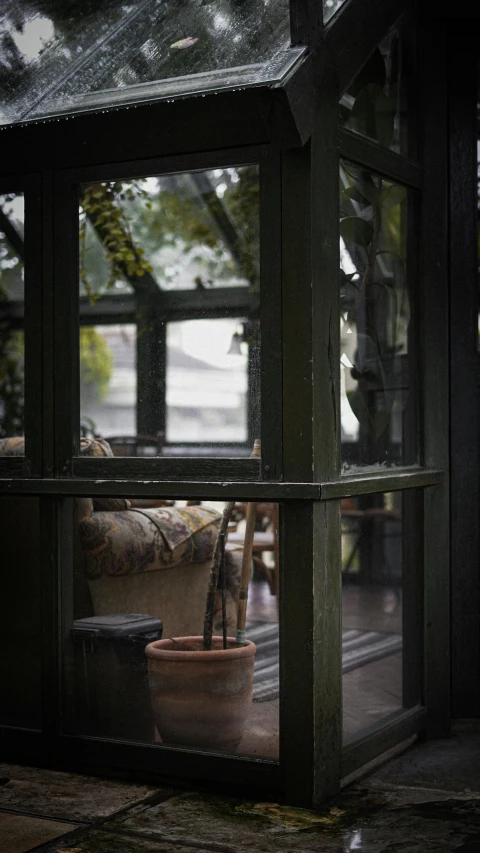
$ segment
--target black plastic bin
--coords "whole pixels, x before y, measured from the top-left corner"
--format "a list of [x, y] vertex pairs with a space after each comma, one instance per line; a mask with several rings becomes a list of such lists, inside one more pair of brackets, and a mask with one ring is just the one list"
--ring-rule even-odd
[[154, 726], [150, 703], [145, 648], [147, 644], [162, 637], [162, 620], [143, 614], [112, 614], [75, 620], [71, 631], [74, 655], [74, 703], [75, 729], [78, 734], [152, 742], [154, 738]]

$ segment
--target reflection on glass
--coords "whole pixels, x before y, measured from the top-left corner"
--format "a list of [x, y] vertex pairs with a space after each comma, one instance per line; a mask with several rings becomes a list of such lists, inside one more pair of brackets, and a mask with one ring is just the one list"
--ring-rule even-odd
[[414, 398], [412, 388], [412, 360], [409, 351], [411, 317], [407, 277], [407, 191], [401, 186], [343, 161], [340, 170], [340, 251], [342, 472], [348, 473], [357, 468], [411, 464], [416, 460]]
[[[147, 0], [141, 3], [123, 3], [118, 0], [73, 0], [67, 3], [50, 0], [3, 0], [0, 16], [0, 32], [3, 60], [0, 66], [0, 122], [11, 122], [100, 103], [104, 105], [135, 97], [145, 98], [145, 86], [151, 96], [159, 93], [158, 81], [166, 81], [168, 94], [177, 79], [202, 74], [194, 88], [220, 88], [242, 79], [248, 84], [276, 78], [285, 64], [289, 42], [289, 0], [244, 0], [240, 3], [218, 0], [214, 3]], [[230, 81], [225, 69], [238, 69]], [[189, 90], [186, 81], [182, 89]]]
[[34, 497], [15, 497], [9, 496], [0, 498], [0, 511], [2, 519], [2, 594], [0, 598], [0, 640], [2, 651], [0, 655], [0, 680], [1, 688], [0, 711], [0, 725], [34, 729], [41, 728], [41, 631], [41, 605], [40, 522], [39, 499]]
[[[279, 640], [276, 596], [278, 589], [278, 505], [266, 502], [250, 506], [240, 501], [230, 505], [208, 501], [169, 501], [159, 497], [155, 499], [83, 498], [72, 501], [73, 530], [72, 545], [73, 597], [64, 600], [64, 669], [66, 730], [77, 734], [211, 750], [277, 759], [279, 720]], [[233, 682], [223, 662], [209, 664], [205, 673], [200, 658], [193, 669], [187, 655], [178, 685], [172, 681], [171, 671], [163, 671], [157, 642], [164, 637], [167, 651], [191, 651], [195, 637], [203, 638], [207, 595], [214, 556], [219, 555], [217, 579], [212, 588], [213, 649], [223, 648], [223, 611], [228, 648], [250, 650], [253, 654], [233, 666]], [[236, 636], [241, 588], [248, 589], [245, 638]], [[246, 559], [247, 576], [242, 582], [242, 563], [247, 523], [255, 527], [251, 559]], [[222, 523], [227, 534], [223, 560], [219, 536]], [[169, 702], [173, 695], [175, 713], [169, 718]], [[91, 456], [100, 451], [92, 443], [87, 450]]]
[[[412, 595], [412, 579], [416, 571], [415, 560], [407, 558], [407, 551], [412, 539], [412, 521], [415, 517], [413, 493], [395, 492], [341, 500], [342, 536], [342, 594], [344, 739], [349, 740], [360, 731], [380, 722], [384, 718], [418, 701], [417, 662], [410, 658], [419, 653], [418, 628], [415, 618], [419, 595]], [[402, 661], [402, 647], [409, 654], [405, 658], [405, 670]]]
[[259, 190], [257, 165], [82, 186], [80, 197], [80, 348], [81, 424], [83, 434], [107, 438], [115, 455], [183, 455], [194, 450], [205, 455], [250, 455], [254, 438], [259, 436]]
[[399, 32], [394, 29], [385, 38], [371, 56], [340, 101], [339, 110], [340, 123], [346, 128], [369, 138], [392, 150], [402, 154], [408, 155], [406, 101], [404, 92], [405, 74], [402, 68], [402, 42]]
[[343, 4], [344, 0], [323, 0], [323, 15], [324, 23], [327, 23], [330, 19], [337, 11]]
[[24, 455], [23, 441], [13, 440], [24, 435], [24, 334], [23, 330], [24, 310], [24, 199], [22, 194], [2, 194], [0, 198], [0, 439], [12, 439], [8, 442], [2, 441], [0, 448], [0, 455]]

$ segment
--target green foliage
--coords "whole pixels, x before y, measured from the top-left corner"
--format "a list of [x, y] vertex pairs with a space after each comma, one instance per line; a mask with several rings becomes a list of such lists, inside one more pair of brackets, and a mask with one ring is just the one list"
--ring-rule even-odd
[[112, 372], [112, 354], [103, 336], [92, 327], [81, 327], [80, 332], [80, 381], [82, 389], [92, 394], [100, 401], [105, 397]]
[[80, 278], [92, 305], [101, 294], [93, 286], [87, 271], [85, 256], [87, 249], [87, 221], [90, 221], [102, 241], [105, 256], [110, 272], [104, 289], [110, 289], [118, 278], [125, 274], [129, 278], [140, 278], [153, 269], [144, 256], [144, 250], [135, 244], [132, 236], [128, 219], [122, 206], [122, 202], [138, 197], [143, 198], [147, 195], [140, 181], [128, 183], [114, 182], [86, 185], [82, 190], [80, 201], [83, 214], [80, 220]]
[[356, 328], [357, 346], [351, 375], [356, 381], [356, 387], [347, 391], [347, 398], [353, 412], [361, 425], [377, 438], [382, 435], [389, 425], [393, 408], [403, 405], [398, 380], [401, 373], [399, 358], [405, 350], [409, 311], [408, 296], [405, 279], [405, 248], [406, 190], [358, 168], [344, 165], [342, 171], [341, 214], [340, 233], [356, 271], [347, 274], [340, 269], [341, 312], [344, 320]]
[[248, 166], [241, 171], [239, 181], [232, 186], [227, 196], [227, 200], [231, 216], [238, 233], [243, 271], [246, 277], [251, 283], [253, 291], [257, 292], [259, 288], [259, 256], [260, 252], [259, 219], [260, 205], [258, 171], [256, 167]]
[[0, 399], [3, 412], [0, 418], [0, 438], [9, 437], [23, 434], [24, 430], [24, 339], [23, 332], [19, 330], [11, 330], [1, 329], [0, 334]]
[[[80, 241], [80, 278], [91, 303], [123, 278], [133, 285], [147, 273], [153, 274], [149, 284], [167, 288], [175, 285], [177, 279], [192, 262], [199, 273], [193, 277], [197, 286], [210, 286], [239, 275], [250, 282], [253, 291], [259, 287], [259, 192], [257, 166], [247, 166], [236, 169], [232, 168], [196, 175], [182, 174], [124, 182], [114, 182], [85, 186], [81, 192]], [[103, 261], [98, 252], [100, 244], [103, 252]]]

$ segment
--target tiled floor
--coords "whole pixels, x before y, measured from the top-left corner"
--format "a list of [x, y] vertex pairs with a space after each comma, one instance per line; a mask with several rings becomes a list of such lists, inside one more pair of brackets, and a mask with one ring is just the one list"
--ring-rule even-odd
[[4, 853], [22, 853], [54, 839], [58, 839], [62, 836], [69, 833], [76, 828], [75, 824], [63, 823], [56, 821], [5, 812], [0, 812], [0, 850]]
[[5, 782], [0, 787], [0, 853], [123, 853], [296, 853], [455, 853], [480, 853], [480, 725], [462, 729], [450, 739], [417, 745], [382, 768], [367, 779], [347, 789], [316, 813], [226, 796], [214, 796], [196, 791], [165, 790], [62, 773], [1, 765], [0, 772]]

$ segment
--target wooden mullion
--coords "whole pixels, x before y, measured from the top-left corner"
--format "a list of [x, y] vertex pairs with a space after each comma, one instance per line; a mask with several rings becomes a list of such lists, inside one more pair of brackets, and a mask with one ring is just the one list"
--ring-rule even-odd
[[452, 650], [452, 709], [455, 717], [478, 717], [480, 705], [480, 578], [477, 568], [480, 558], [480, 485], [479, 481], [480, 461], [479, 441], [480, 429], [480, 365], [478, 323], [479, 312], [477, 174], [479, 53], [478, 49], [479, 27], [478, 21], [467, 30], [458, 24], [449, 24], [449, 81], [450, 191], [450, 352], [451, 506]]
[[73, 476], [97, 478], [101, 477], [143, 479], [153, 479], [206, 480], [224, 479], [229, 480], [260, 479], [260, 459], [241, 459], [188, 457], [163, 457], [147, 458], [137, 457], [133, 458], [107, 457], [98, 458], [76, 457], [73, 462]]
[[418, 490], [410, 489], [402, 493], [402, 665], [402, 686], [403, 708], [408, 709], [423, 703], [423, 615], [424, 601], [423, 578], [424, 574], [423, 535], [423, 496]]
[[25, 478], [25, 457], [0, 457], [0, 478], [5, 480], [11, 477]]
[[338, 127], [338, 147], [340, 155], [352, 162], [365, 167], [385, 177], [398, 182], [408, 187], [421, 188], [423, 179], [421, 166], [415, 161], [387, 149], [376, 142], [347, 129]]
[[55, 419], [55, 468], [57, 476], [72, 475], [72, 457], [78, 453], [80, 417], [79, 382], [79, 297], [78, 274], [78, 190], [73, 182], [56, 175], [54, 194], [54, 234], [53, 239], [54, 261], [54, 345]]
[[37, 414], [41, 413], [41, 421], [43, 476], [49, 478], [55, 476], [55, 449], [54, 445], [55, 427], [54, 398], [54, 275], [54, 237], [53, 226], [54, 190], [53, 173], [42, 173], [42, 299], [40, 316], [42, 332], [41, 342], [41, 357], [40, 361], [42, 368], [41, 386], [42, 390], [42, 404]]
[[301, 807], [311, 807], [315, 796], [315, 755], [314, 630], [313, 556], [314, 518], [313, 504], [309, 502], [289, 501], [281, 506], [280, 521], [280, 700], [280, 763], [286, 803]]
[[318, 92], [313, 133], [311, 143], [312, 159], [311, 190], [312, 316], [313, 424], [313, 479], [325, 481], [340, 477], [340, 444], [341, 438], [340, 403], [340, 322], [339, 255], [339, 161], [336, 144], [337, 109], [338, 95], [335, 80], [329, 68], [329, 63], [325, 61], [325, 70], [321, 76], [322, 88], [318, 87]]
[[[127, 180], [181, 173], [255, 164], [259, 162], [260, 158], [271, 152], [271, 147], [263, 144], [246, 146], [241, 148], [232, 146], [221, 150], [212, 149], [184, 154], [151, 157], [144, 159], [140, 157], [131, 160], [111, 161], [103, 162], [89, 166], [80, 165], [76, 168], [69, 168], [63, 172], [64, 180], [73, 184], [83, 184], [103, 182], [115, 180]], [[166, 300], [175, 297], [171, 293], [159, 294]], [[191, 297], [195, 299], [195, 292], [190, 292]]]
[[325, 483], [321, 483], [321, 495], [324, 500], [348, 497], [379, 492], [387, 492], [409, 488], [419, 488], [437, 485], [444, 481], [444, 470], [439, 468], [435, 469], [427, 469], [419, 468], [393, 470], [372, 474], [368, 473], [343, 477], [338, 480]]
[[282, 156], [282, 318], [283, 364], [283, 466], [285, 479], [311, 481], [313, 472], [312, 381], [312, 279], [311, 256], [311, 203], [310, 196], [311, 162], [310, 144], [298, 151], [291, 151]]
[[341, 13], [328, 23], [325, 30], [325, 44], [334, 64], [340, 97], [347, 90], [350, 84], [389, 29], [402, 14], [404, 7], [402, 0], [350, 0]]
[[137, 293], [136, 328], [136, 374], [137, 378], [136, 425], [137, 434], [155, 435], [159, 432], [165, 432], [166, 414], [166, 324], [159, 305], [148, 296]]
[[282, 226], [281, 193], [281, 158], [279, 154], [271, 153], [260, 160], [260, 367], [261, 451], [262, 478], [275, 480], [283, 478], [282, 448], [283, 444], [282, 423], [282, 306], [281, 298], [282, 276], [281, 254]]
[[[325, 60], [322, 74], [318, 76], [315, 117], [311, 142], [312, 163], [311, 174], [312, 338], [313, 397], [312, 402], [313, 442], [313, 480], [326, 481], [340, 477], [340, 299], [338, 271], [339, 267], [339, 167], [336, 137], [338, 93], [330, 63]], [[314, 805], [339, 792], [342, 734], [342, 628], [340, 504], [337, 500], [313, 504], [314, 712]]]
[[59, 568], [61, 557], [61, 528], [60, 523], [61, 499], [54, 496], [41, 496], [40, 501], [40, 540], [42, 585], [41, 613], [42, 625], [41, 637], [42, 671], [42, 730], [48, 742], [60, 733], [61, 709], [60, 678], [60, 657], [61, 653], [60, 640], [60, 599]]
[[340, 516], [340, 502], [317, 502], [313, 506], [313, 568], [314, 672], [315, 676], [314, 711], [315, 744], [314, 751], [314, 781], [313, 804], [318, 805], [327, 797], [335, 795], [339, 791], [341, 774], [342, 720], [342, 589], [340, 547], [341, 539]]
[[[26, 479], [21, 476], [0, 478], [0, 494], [14, 494], [82, 496], [125, 496], [148, 497], [146, 496], [177, 498], [192, 497], [218, 497], [219, 501], [231, 498], [257, 500], [334, 500], [340, 498], [410, 488], [425, 488], [443, 483], [444, 471], [421, 472], [403, 477], [397, 476], [376, 478], [367, 482], [359, 481], [355, 483], [343, 482], [328, 484], [242, 479], [225, 481], [212, 479], [166, 480], [149, 470], [147, 478], [128, 479], [124, 476], [116, 477], [106, 477], [97, 471], [95, 476], [87, 478]], [[22, 459], [10, 460], [18, 463], [20, 474]]]
[[312, 48], [320, 38], [323, 32], [323, 3], [318, 0], [290, 0], [290, 19], [291, 41], [291, 45], [304, 45]]
[[424, 167], [424, 190], [421, 221], [421, 241], [419, 307], [420, 346], [419, 355], [419, 381], [422, 404], [421, 439], [425, 464], [430, 467], [445, 467], [445, 475], [441, 484], [424, 492], [425, 666], [425, 701], [429, 734], [440, 736], [447, 734], [450, 720], [450, 605], [449, 524], [448, 359], [448, 215], [447, 176], [448, 150], [446, 96], [446, 48], [444, 27], [425, 22], [419, 37], [422, 45], [420, 72], [421, 76], [420, 95], [422, 122], [422, 136], [421, 149]]
[[42, 232], [41, 179], [38, 174], [27, 179], [25, 187], [25, 238], [24, 243], [25, 259], [25, 311], [24, 324], [25, 358], [25, 434], [26, 470], [33, 476], [42, 476], [42, 421], [38, 414], [42, 412], [42, 360], [39, 356], [42, 352], [42, 327], [38, 320], [42, 315]]

